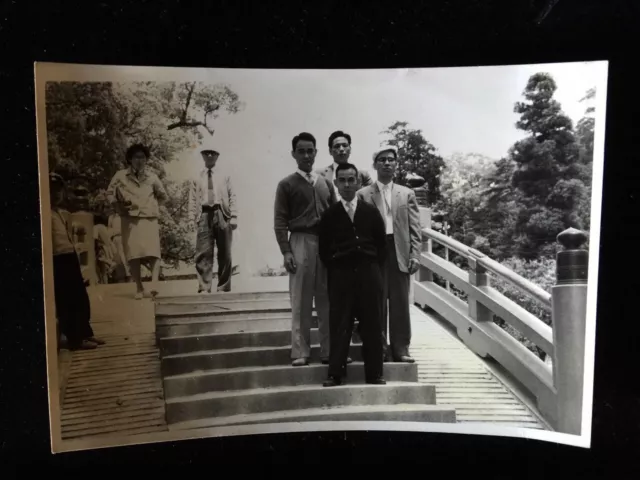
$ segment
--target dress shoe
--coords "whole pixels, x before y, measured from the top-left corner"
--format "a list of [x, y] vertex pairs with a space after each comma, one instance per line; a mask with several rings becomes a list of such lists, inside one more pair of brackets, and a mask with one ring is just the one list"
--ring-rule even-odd
[[399, 362], [408, 363], [415, 363], [415, 360], [411, 357], [408, 355], [403, 355], [398, 358]]
[[379, 378], [371, 379], [367, 380], [366, 382], [367, 384], [382, 385], [386, 385], [386, 382], [383, 377], [377, 377]]
[[334, 376], [330, 376], [328, 379], [323, 382], [323, 387], [328, 387], [339, 386], [344, 384], [343, 380], [339, 377]]
[[305, 357], [296, 359], [292, 362], [292, 366], [296, 367], [299, 366], [304, 366], [308, 365], [308, 358], [303, 358]]
[[90, 337], [87, 340], [98, 345], [105, 345], [106, 343], [105, 341], [94, 336]]

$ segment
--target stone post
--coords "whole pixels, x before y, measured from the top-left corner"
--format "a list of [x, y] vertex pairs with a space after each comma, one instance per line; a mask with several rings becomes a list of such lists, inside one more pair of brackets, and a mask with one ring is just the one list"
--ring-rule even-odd
[[554, 386], [556, 390], [557, 406], [556, 430], [563, 433], [580, 435], [582, 422], [584, 369], [586, 311], [587, 307], [588, 251], [580, 248], [587, 241], [587, 234], [572, 227], [558, 234], [557, 240], [565, 249], [556, 255], [557, 284], [552, 288], [552, 319], [554, 350], [553, 366]]

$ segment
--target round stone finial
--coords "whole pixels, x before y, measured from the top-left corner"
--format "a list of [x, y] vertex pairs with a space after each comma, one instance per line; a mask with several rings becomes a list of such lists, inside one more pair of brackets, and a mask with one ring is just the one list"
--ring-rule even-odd
[[570, 227], [557, 235], [557, 241], [563, 246], [565, 250], [578, 250], [588, 239], [586, 233], [572, 227]]

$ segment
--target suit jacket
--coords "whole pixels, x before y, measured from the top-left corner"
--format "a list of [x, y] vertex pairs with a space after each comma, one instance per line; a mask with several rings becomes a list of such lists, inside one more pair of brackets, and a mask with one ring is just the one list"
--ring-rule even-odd
[[347, 267], [360, 262], [374, 262], [382, 266], [386, 256], [386, 238], [384, 221], [375, 207], [359, 201], [357, 205], [353, 223], [343, 206], [342, 202], [337, 202], [331, 205], [323, 214], [319, 225], [319, 257], [328, 270], [341, 266]]
[[[229, 176], [219, 173], [214, 167], [212, 176], [217, 198], [220, 203], [221, 210], [224, 215], [226, 220], [233, 219], [237, 219], [236, 195]], [[197, 224], [201, 216], [202, 212], [202, 205], [206, 202], [208, 176], [207, 175], [207, 170], [203, 169], [199, 174], [197, 178], [192, 181], [189, 190], [189, 218], [194, 220]]]
[[[316, 170], [316, 173], [323, 176], [328, 179], [333, 186], [335, 164], [333, 163], [327, 167]], [[370, 175], [365, 171], [358, 170], [358, 174], [359, 178], [361, 187], [372, 185], [373, 181]]]
[[[419, 207], [414, 191], [408, 188], [394, 183], [391, 198], [391, 209], [393, 222], [394, 237], [399, 270], [405, 273], [409, 273], [409, 260], [413, 258], [417, 260], [420, 258], [422, 238]], [[370, 186], [360, 189], [357, 194], [359, 200], [376, 207], [384, 219], [384, 199], [376, 181]]]

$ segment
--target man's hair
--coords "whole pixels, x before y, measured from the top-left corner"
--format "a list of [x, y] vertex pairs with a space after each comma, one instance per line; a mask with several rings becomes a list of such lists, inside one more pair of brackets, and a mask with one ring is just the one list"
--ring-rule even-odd
[[302, 132], [294, 137], [292, 140], [292, 150], [295, 150], [298, 142], [302, 140], [303, 141], [311, 141], [315, 149], [316, 145], [316, 141], [315, 137], [311, 134], [307, 132]]
[[338, 178], [338, 174], [340, 171], [349, 170], [353, 169], [355, 172], [357, 178], [358, 174], [358, 170], [356, 166], [350, 163], [344, 163], [338, 165], [335, 171], [335, 178]]
[[137, 152], [142, 152], [148, 160], [150, 157], [150, 152], [149, 148], [142, 144], [138, 143], [132, 145], [128, 148], [126, 152], [125, 157], [127, 164], [130, 164], [133, 157]]
[[351, 145], [351, 136], [348, 134], [342, 131], [339, 130], [334, 132], [329, 136], [328, 143], [329, 148], [332, 148], [334, 142], [336, 138], [343, 137], [347, 139], [349, 145]]

